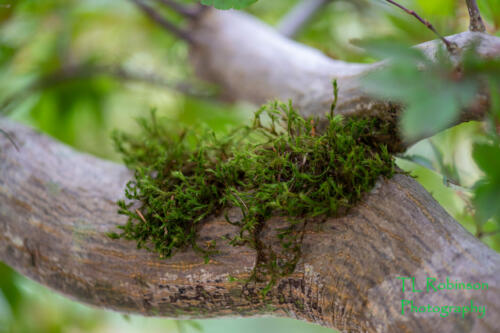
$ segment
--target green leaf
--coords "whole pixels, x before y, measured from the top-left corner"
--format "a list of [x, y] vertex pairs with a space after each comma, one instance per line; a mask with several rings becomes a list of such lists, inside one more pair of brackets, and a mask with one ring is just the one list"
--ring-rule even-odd
[[402, 132], [408, 140], [415, 140], [432, 135], [446, 128], [458, 118], [460, 110], [472, 101], [477, 90], [477, 80], [467, 77], [458, 80], [454, 78], [455, 69], [444, 56], [438, 55], [436, 63], [431, 63], [420, 50], [408, 48], [403, 44], [386, 41], [361, 43], [375, 56], [388, 59], [388, 65], [380, 70], [372, 72], [365, 77], [364, 84], [366, 91], [377, 97], [400, 102], [405, 108], [401, 121]]
[[480, 223], [484, 223], [492, 217], [500, 221], [500, 144], [497, 140], [490, 144], [478, 144], [474, 145], [473, 157], [477, 165], [485, 174], [484, 178], [479, 181], [475, 186], [475, 195], [473, 201], [477, 211], [477, 215]]
[[212, 6], [218, 9], [222, 9], [224, 10], [233, 8], [236, 9], [241, 9], [247, 7], [256, 2], [258, 1], [256, 0], [201, 0], [202, 5]]
[[409, 105], [402, 117], [401, 124], [403, 131], [407, 137], [411, 139], [434, 134], [445, 128], [449, 124], [453, 122], [458, 116], [458, 106], [455, 97], [451, 92], [445, 89], [435, 95], [431, 95], [425, 91], [418, 92], [416, 88], [412, 96], [407, 96], [407, 100]]
[[486, 175], [486, 177], [494, 179], [500, 180], [500, 146], [487, 144], [477, 144], [474, 146], [473, 157], [478, 166]]
[[500, 23], [500, 0], [480, 0], [482, 1], [478, 1], [478, 5], [483, 17], [491, 24], [498, 26]]
[[428, 158], [424, 156], [420, 155], [403, 155], [398, 158], [403, 159], [414, 163], [426, 168], [430, 170], [436, 171], [432, 161]]
[[473, 201], [475, 205], [477, 211], [477, 215], [481, 224], [483, 224], [491, 218], [493, 217], [500, 218], [500, 182], [498, 183], [483, 183], [478, 185], [476, 189], [475, 196]]
[[351, 43], [366, 50], [371, 55], [381, 59], [390, 59], [393, 61], [413, 61], [429, 62], [422, 51], [411, 47], [410, 43], [396, 42], [386, 39], [364, 39], [362, 40], [353, 40]]

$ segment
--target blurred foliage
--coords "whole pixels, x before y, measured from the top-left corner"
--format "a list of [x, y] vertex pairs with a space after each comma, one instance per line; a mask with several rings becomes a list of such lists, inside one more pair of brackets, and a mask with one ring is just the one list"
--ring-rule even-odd
[[444, 49], [440, 49], [435, 62], [428, 59], [422, 51], [386, 40], [378, 40], [365, 44], [368, 51], [382, 59], [390, 59], [390, 65], [382, 70], [372, 72], [366, 78], [366, 87], [369, 92], [378, 96], [405, 104], [405, 111], [401, 120], [401, 126], [403, 133], [408, 140], [414, 141], [420, 138], [429, 136], [443, 130], [459, 118], [461, 109], [472, 102], [477, 90], [478, 81], [466, 75], [452, 64]]
[[478, 0], [478, 6], [484, 18], [489, 25], [491, 25], [491, 30], [498, 31], [500, 28], [500, 0]]
[[[252, 108], [245, 105], [229, 105], [204, 99], [196, 99], [160, 85], [137, 80], [131, 80], [104, 72], [81, 76], [70, 75], [61, 81], [46, 79], [69, 74], [66, 69], [91, 65], [100, 68], [118, 68], [148, 76], [158, 76], [169, 82], [192, 81], [193, 75], [187, 61], [187, 46], [158, 27], [140, 13], [129, 1], [99, 0], [0, 0], [0, 108], [14, 119], [30, 124], [78, 149], [106, 158], [118, 160], [110, 138], [111, 130], [117, 128], [129, 132], [138, 130], [134, 119], [155, 106], [159, 114], [185, 126], [203, 122], [219, 134], [230, 127], [249, 120]], [[500, 237], [497, 232], [498, 206], [499, 167], [493, 168], [494, 156], [498, 157], [499, 141], [496, 131], [499, 121], [499, 97], [494, 94], [491, 120], [485, 124], [467, 123], [447, 130], [417, 144], [398, 160], [399, 165], [412, 173], [457, 220], [495, 249], [500, 251]], [[121, 316], [100, 310], [94, 310], [63, 298], [20, 276], [2, 264], [0, 268], [0, 332], [128, 332], [135, 331], [162, 332], [196, 332], [189, 323]], [[331, 57], [348, 61], [373, 62], [378, 58], [355, 45], [350, 41], [376, 38], [393, 40], [406, 45], [416, 44], [436, 37], [414, 18], [381, 0], [335, 0], [318, 14], [299, 34], [298, 40], [321, 50]], [[465, 1], [445, 0], [400, 0], [404, 5], [416, 11], [432, 23], [441, 34], [446, 35], [466, 30], [468, 23]], [[254, 319], [238, 320], [197, 321], [205, 332], [332, 332], [327, 329], [311, 326], [295, 321]], [[274, 25], [298, 0], [260, 0], [245, 10]], [[456, 106], [442, 105], [434, 94], [451, 81], [443, 68], [432, 76], [438, 80], [429, 83], [433, 88], [428, 109], [423, 111], [428, 117], [436, 114], [436, 107], [448, 110], [442, 123], [452, 118]], [[489, 32], [500, 36], [500, 0], [477, 0]], [[464, 82], [454, 82], [442, 92], [449, 99], [463, 89], [468, 93], [475, 88]], [[410, 76], [430, 81], [412, 67], [401, 78], [405, 84], [412, 84]], [[162, 11], [175, 24], [185, 25], [181, 17], [168, 11]], [[493, 67], [480, 69], [484, 64], [471, 62], [471, 71], [490, 71]], [[395, 50], [391, 56], [401, 53], [410, 60], [420, 56]], [[426, 88], [421, 84], [414, 90], [423, 95]], [[228, 1], [211, 1], [223, 5]], [[412, 89], [404, 89], [409, 95]]]
[[[0, 332], [38, 332], [42, 333], [49, 332], [65, 332], [69, 331], [80, 332], [89, 332], [95, 330], [100, 324], [105, 317], [104, 313], [79, 304], [72, 304], [72, 306], [64, 306], [71, 302], [61, 297], [52, 297], [52, 292], [45, 289], [42, 290], [37, 286], [27, 283], [25, 278], [18, 275], [12, 270], [0, 262]], [[45, 301], [48, 295], [51, 302]]]
[[201, 3], [208, 6], [212, 6], [219, 9], [230, 9], [232, 8], [237, 9], [241, 9], [247, 7], [252, 4], [256, 2], [258, 0], [201, 0]]
[[365, 79], [365, 87], [372, 94], [404, 104], [405, 110], [401, 122], [402, 131], [408, 140], [412, 141], [435, 134], [448, 127], [458, 120], [461, 110], [470, 106], [474, 102], [474, 98], [479, 91], [479, 87], [487, 85], [486, 90], [491, 92], [492, 96], [498, 96], [498, 89], [494, 88], [500, 86], [500, 59], [483, 60], [476, 56], [474, 44], [465, 51], [459, 66], [452, 63], [443, 45], [439, 47], [436, 57], [433, 62], [420, 50], [411, 48], [407, 45], [387, 40], [372, 40], [360, 43], [372, 54], [381, 59], [388, 59], [389, 63], [384, 69], [372, 72]]
[[499, 203], [500, 197], [500, 145], [498, 140], [495, 140], [495, 142], [490, 144], [475, 144], [474, 149], [473, 156], [476, 162], [485, 175], [476, 185], [474, 200], [477, 208], [478, 221], [482, 224], [491, 218], [495, 218], [500, 222], [500, 207]]
[[[499, 142], [500, 107], [500, 59], [482, 59], [476, 56], [475, 45], [471, 45], [464, 53], [458, 66], [450, 61], [444, 46], [439, 49], [433, 62], [421, 51], [397, 42], [386, 40], [372, 40], [361, 43], [369, 53], [381, 59], [388, 59], [388, 63], [383, 69], [371, 72], [365, 79], [365, 87], [368, 92], [380, 97], [399, 102], [405, 106], [400, 125], [403, 134], [411, 143], [421, 138], [433, 135], [451, 126], [458, 120], [463, 109], [472, 106], [480, 89], [490, 93], [491, 101], [491, 108], [483, 135], [476, 138], [487, 143], [475, 143], [473, 151], [473, 159], [484, 174], [473, 186], [464, 186], [460, 181], [460, 173], [456, 164], [452, 163], [448, 164], [444, 163], [444, 153], [430, 141], [431, 147], [444, 179], [444, 184], [448, 186], [459, 186], [473, 199], [462, 196], [468, 204], [468, 209], [475, 227], [475, 232], [478, 237], [497, 233], [500, 228], [500, 146]], [[436, 170], [427, 156], [405, 155], [405, 159], [410, 160], [430, 169]], [[484, 233], [483, 226], [489, 221], [497, 227], [492, 230]]]

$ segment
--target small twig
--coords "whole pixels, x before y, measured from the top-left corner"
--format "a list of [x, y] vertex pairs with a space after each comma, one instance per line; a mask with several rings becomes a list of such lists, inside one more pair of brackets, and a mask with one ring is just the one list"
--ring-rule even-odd
[[0, 113], [7, 114], [17, 102], [23, 100], [32, 93], [36, 91], [46, 89], [68, 81], [82, 79], [89, 79], [99, 76], [105, 76], [124, 81], [140, 82], [174, 90], [186, 95], [198, 98], [212, 98], [214, 94], [209, 91], [205, 93], [189, 82], [179, 82], [169, 81], [164, 78], [152, 73], [141, 73], [129, 71], [119, 67], [81, 64], [77, 64], [63, 67], [55, 71], [40, 78], [20, 91], [5, 99], [0, 105]]
[[14, 140], [11, 135], [4, 130], [2, 129], [0, 129], [0, 133], [2, 133], [12, 144], [18, 152], [20, 151], [19, 147]]
[[330, 108], [330, 118], [333, 118], [337, 103], [338, 99], [338, 86], [336, 78], [332, 83], [333, 89], [334, 100], [333, 101]]
[[194, 8], [183, 5], [175, 1], [171, 0], [154, 0], [157, 2], [171, 9], [181, 15], [189, 18], [194, 19], [198, 18], [200, 12]]
[[295, 37], [306, 24], [314, 17], [316, 13], [320, 10], [327, 4], [334, 0], [303, 0], [291, 9], [285, 16], [278, 25], [277, 30], [283, 35], [289, 38]]
[[231, 191], [232, 194], [239, 200], [246, 210], [246, 212], [249, 212], [249, 210], [247, 206], [244, 201], [240, 198], [236, 192]]
[[495, 231], [483, 232], [485, 231], [480, 231], [476, 233], [476, 237], [481, 238], [491, 236], [493, 236], [500, 233], [500, 230], [493, 230]]
[[141, 212], [137, 209], [135, 209], [135, 211], [143, 222], [146, 223], [147, 223], [146, 220]]
[[189, 33], [179, 28], [175, 25], [162, 16], [152, 7], [141, 0], [130, 0], [133, 2], [149, 17], [159, 25], [176, 36], [192, 44], [194, 41]]
[[466, 0], [466, 2], [468, 9], [470, 20], [469, 29], [470, 31], [479, 32], [485, 32], [486, 30], [485, 26], [482, 20], [479, 9], [477, 5], [476, 0]]
[[404, 11], [408, 14], [415, 17], [415, 18], [423, 24], [429, 29], [436, 34], [439, 38], [445, 45], [447, 49], [450, 53], [454, 53], [455, 47], [444, 37], [438, 32], [437, 31], [431, 23], [424, 19], [414, 11], [410, 10], [398, 3], [394, 1], [390, 0], [384, 0], [387, 2], [391, 4], [396, 6]]

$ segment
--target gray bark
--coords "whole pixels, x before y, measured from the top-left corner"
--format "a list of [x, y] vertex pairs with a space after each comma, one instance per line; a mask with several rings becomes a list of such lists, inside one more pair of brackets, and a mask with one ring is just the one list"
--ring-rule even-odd
[[[500, 256], [465, 230], [411, 177], [399, 174], [392, 179], [381, 179], [373, 190], [346, 216], [308, 224], [303, 242], [302, 256], [295, 272], [279, 281], [264, 302], [257, 292], [264, 286], [229, 281], [229, 276], [244, 279], [248, 277], [256, 260], [256, 251], [247, 247], [234, 247], [220, 240], [221, 236], [238, 232], [220, 216], [212, 216], [200, 230], [200, 243], [217, 239], [219, 254], [213, 256], [207, 265], [194, 250], [186, 249], [167, 260], [135, 247], [132, 241], [110, 239], [105, 235], [127, 219], [117, 214], [116, 200], [122, 197], [124, 185], [131, 175], [124, 167], [77, 152], [21, 125], [2, 120], [0, 126], [10, 133], [19, 146], [19, 151], [3, 136], [0, 140], [0, 258], [22, 274], [80, 301], [128, 313], [183, 318], [271, 315], [301, 319], [348, 332], [499, 332], [500, 324], [496, 318], [500, 308]], [[422, 288], [426, 277], [484, 283], [490, 285], [487, 291], [447, 291], [415, 294], [401, 291], [400, 276], [415, 277]], [[413, 299], [417, 305], [467, 305], [472, 298], [474, 303], [486, 307], [486, 316], [480, 320], [475, 313], [462, 317], [437, 318], [435, 314], [401, 314], [401, 299]], [[286, 222], [277, 216], [267, 223], [262, 235], [265, 246], [276, 246], [276, 229]]]
[[[337, 78], [340, 89], [336, 112], [347, 115], [368, 114], [384, 117], [391, 109], [390, 103], [376, 99], [363, 91], [359, 80], [369, 71], [384, 67], [385, 61], [369, 65], [346, 62], [329, 58], [318, 50], [285, 38], [271, 27], [244, 13], [235, 11], [221, 11], [207, 10], [190, 32], [195, 42], [191, 48], [191, 58], [199, 76], [220, 85], [228, 98], [236, 100], [246, 100], [259, 105], [274, 99], [286, 100], [292, 99], [296, 107], [305, 115], [323, 116], [327, 113], [333, 100], [332, 87], [332, 80]], [[457, 45], [458, 54], [473, 43], [478, 43], [477, 53], [483, 57], [498, 57], [500, 53], [500, 37], [474, 32], [465, 32], [445, 38]], [[440, 41], [431, 41], [417, 46], [434, 60]], [[486, 110], [486, 105], [481, 109], [468, 110], [469, 114], [478, 115]], [[458, 61], [460, 56], [456, 56], [453, 60]]]
[[[229, 276], [245, 279], [250, 274], [256, 259], [256, 251], [247, 247], [234, 247], [218, 240], [219, 252], [208, 265], [192, 250], [186, 249], [167, 260], [135, 248], [135, 242], [108, 239], [105, 233], [124, 223], [126, 218], [117, 214], [116, 202], [123, 194], [123, 187], [131, 175], [124, 167], [79, 153], [23, 126], [0, 119], [0, 128], [9, 132], [20, 148], [18, 152], [7, 138], [0, 135], [0, 258], [21, 273], [80, 301], [125, 312], [181, 318], [269, 315], [298, 318], [348, 332], [500, 332], [500, 323], [495, 319], [500, 313], [500, 256], [466, 231], [412, 178], [402, 175], [380, 180], [375, 188], [344, 217], [308, 224], [303, 243], [303, 253], [295, 273], [277, 282], [265, 303], [258, 295], [259, 286], [228, 281]], [[347, 115], [364, 113], [385, 118], [390, 103], [376, 100], [362, 91], [358, 79], [368, 71], [381, 67], [383, 63], [371, 65], [353, 64], [330, 59], [318, 51], [284, 38], [269, 27], [242, 13], [207, 10], [194, 25], [192, 31], [191, 57], [199, 73], [213, 82], [220, 83], [230, 98], [262, 103], [270, 99], [290, 99], [306, 115], [322, 115], [328, 110], [332, 101], [331, 80], [337, 78], [341, 87], [337, 112]], [[415, 277], [421, 290], [426, 277], [489, 284], [489, 291], [445, 291], [433, 293], [402, 293], [400, 276]], [[486, 316], [480, 320], [476, 314], [438, 318], [433, 314], [401, 314], [402, 298], [412, 298], [417, 305], [465, 305], [471, 300], [487, 309]], [[468, 32], [448, 37], [462, 49], [473, 41], [479, 41], [478, 53], [486, 58], [500, 56], [500, 38]], [[222, 216], [214, 216], [204, 224], [200, 234], [200, 241], [205, 242], [236, 231]], [[263, 243], [273, 248], [275, 229], [285, 222], [277, 216], [267, 223], [263, 235]], [[481, 117], [487, 107], [486, 103], [480, 107], [464, 111], [463, 120]], [[419, 45], [432, 57], [436, 50], [437, 41]]]

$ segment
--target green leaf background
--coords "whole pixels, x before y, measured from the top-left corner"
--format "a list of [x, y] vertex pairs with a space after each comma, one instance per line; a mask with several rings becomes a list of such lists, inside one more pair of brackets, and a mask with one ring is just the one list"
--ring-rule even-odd
[[249, 6], [254, 3], [258, 1], [259, 0], [201, 0], [201, 3], [208, 6], [212, 6], [218, 9], [223, 9], [223, 10], [235, 8], [233, 9], [241, 9]]

